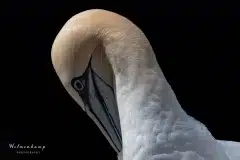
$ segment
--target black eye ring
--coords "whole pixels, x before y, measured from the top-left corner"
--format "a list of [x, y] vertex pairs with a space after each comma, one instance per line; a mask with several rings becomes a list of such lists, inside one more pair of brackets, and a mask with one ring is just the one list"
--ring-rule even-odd
[[78, 91], [83, 91], [84, 87], [84, 82], [83, 82], [80, 80], [75, 80], [73, 84], [73, 87]]

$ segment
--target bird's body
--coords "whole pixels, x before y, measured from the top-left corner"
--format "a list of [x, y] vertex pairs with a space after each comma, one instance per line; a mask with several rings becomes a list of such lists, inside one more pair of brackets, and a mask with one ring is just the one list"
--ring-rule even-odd
[[[225, 160], [229, 160], [229, 152], [226, 153], [226, 143], [220, 142], [215, 139], [204, 125], [188, 115], [180, 106], [175, 95], [163, 74], [157, 62], [152, 47], [142, 31], [126, 18], [112, 12], [98, 9], [83, 12], [73, 17], [67, 22], [59, 33], [54, 42], [52, 49], [52, 59], [54, 67], [61, 81], [69, 93], [98, 126], [102, 132], [119, 155], [119, 159], [128, 160]], [[80, 84], [84, 87], [76, 87]]]
[[240, 152], [239, 154], [240, 148], [240, 143], [238, 142], [230, 141], [218, 140], [218, 143], [223, 147], [225, 151], [228, 156], [229, 160], [239, 160], [240, 158]]

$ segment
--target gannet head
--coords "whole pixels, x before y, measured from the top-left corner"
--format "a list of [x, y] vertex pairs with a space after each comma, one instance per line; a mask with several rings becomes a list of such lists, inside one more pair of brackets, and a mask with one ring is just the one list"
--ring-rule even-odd
[[[54, 68], [61, 82], [67, 91], [71, 96], [96, 124], [117, 153], [121, 151], [122, 143], [121, 138], [120, 119], [119, 121], [118, 109], [115, 97], [114, 84], [114, 76], [112, 68], [104, 52], [104, 48], [100, 42], [99, 44], [97, 32], [91, 30], [93, 24], [89, 27], [83, 23], [78, 24], [78, 22], [85, 21], [84, 12], [82, 12], [81, 15], [77, 15], [71, 18], [64, 26], [58, 34], [52, 46], [51, 57]], [[107, 11], [96, 10], [91, 12], [105, 12]]]

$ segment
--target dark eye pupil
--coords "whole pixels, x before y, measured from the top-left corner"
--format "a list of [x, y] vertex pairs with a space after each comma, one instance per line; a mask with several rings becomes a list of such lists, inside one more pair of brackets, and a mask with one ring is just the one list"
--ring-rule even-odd
[[84, 85], [82, 81], [78, 80], [77, 79], [74, 83], [74, 88], [78, 91], [82, 91], [84, 89]]

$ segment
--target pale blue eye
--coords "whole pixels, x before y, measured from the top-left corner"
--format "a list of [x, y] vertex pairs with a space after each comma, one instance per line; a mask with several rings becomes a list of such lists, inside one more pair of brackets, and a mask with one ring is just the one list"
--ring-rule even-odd
[[83, 82], [80, 80], [75, 80], [73, 86], [77, 91], [83, 91], [84, 87], [84, 82]]

